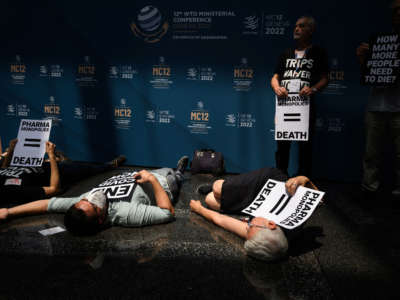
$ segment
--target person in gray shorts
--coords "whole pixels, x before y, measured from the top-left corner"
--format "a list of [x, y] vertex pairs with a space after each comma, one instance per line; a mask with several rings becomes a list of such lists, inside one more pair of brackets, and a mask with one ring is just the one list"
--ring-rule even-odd
[[151, 171], [143, 170], [136, 172], [127, 172], [111, 177], [93, 189], [77, 197], [68, 198], [54, 197], [50, 199], [39, 200], [15, 207], [0, 209], [0, 220], [4, 221], [14, 217], [37, 214], [48, 212], [50, 213], [59, 212], [65, 213], [64, 222], [67, 230], [76, 235], [86, 235], [93, 234], [106, 227], [112, 225], [134, 227], [171, 222], [174, 218], [174, 204], [177, 198], [180, 187], [183, 181], [183, 173], [188, 163], [188, 157], [184, 156], [178, 161], [177, 170], [164, 168]]

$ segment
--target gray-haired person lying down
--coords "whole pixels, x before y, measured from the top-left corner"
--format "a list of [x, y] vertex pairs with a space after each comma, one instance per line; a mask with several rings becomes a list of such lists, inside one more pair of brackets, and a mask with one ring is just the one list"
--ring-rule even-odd
[[231, 214], [242, 214], [242, 210], [251, 204], [268, 179], [272, 179], [285, 182], [286, 191], [291, 195], [295, 193], [298, 186], [303, 186], [318, 190], [317, 188], [306, 176], [299, 176], [290, 178], [278, 169], [270, 168], [263, 168], [258, 170], [230, 177], [225, 180], [217, 180], [210, 186], [200, 186], [199, 192], [204, 194], [208, 193], [205, 199], [206, 204], [209, 208], [204, 207], [199, 200], [191, 200], [190, 204], [191, 210], [211, 221], [217, 225], [247, 240], [244, 245], [245, 250], [248, 255], [256, 258], [269, 261], [278, 259], [286, 255], [288, 248], [288, 240], [285, 233], [285, 230], [276, 225], [273, 221], [260, 217], [254, 217], [247, 222], [219, 213], [221, 212]]

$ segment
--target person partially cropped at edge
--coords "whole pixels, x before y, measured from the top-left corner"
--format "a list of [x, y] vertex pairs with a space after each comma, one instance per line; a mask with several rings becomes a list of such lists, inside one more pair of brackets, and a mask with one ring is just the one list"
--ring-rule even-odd
[[110, 161], [102, 164], [90, 164], [73, 161], [60, 151], [56, 150], [56, 145], [51, 142], [47, 141], [45, 147], [48, 158], [40, 167], [10, 166], [15, 147], [18, 142], [17, 138], [10, 141], [0, 169], [0, 198], [2, 202], [19, 202], [21, 203], [53, 196], [61, 193], [72, 184], [80, 180], [109, 170], [120, 166], [126, 160], [125, 156], [121, 155]]
[[[386, 145], [387, 138], [389, 137], [394, 149], [394, 160], [393, 164], [395, 175], [394, 186], [392, 193], [397, 203], [400, 196], [400, 81], [398, 77], [394, 85], [385, 87], [381, 86], [375, 86], [370, 89], [365, 115], [365, 135], [366, 139], [365, 148], [365, 152], [363, 160], [363, 175], [361, 187], [367, 202], [373, 202], [381, 185], [381, 179], [382, 163], [385, 157], [384, 152]], [[399, 35], [400, 33], [400, 0], [394, 0], [391, 5], [391, 20], [392, 32]], [[362, 42], [356, 50], [360, 65], [365, 65], [370, 46], [368, 43]]]

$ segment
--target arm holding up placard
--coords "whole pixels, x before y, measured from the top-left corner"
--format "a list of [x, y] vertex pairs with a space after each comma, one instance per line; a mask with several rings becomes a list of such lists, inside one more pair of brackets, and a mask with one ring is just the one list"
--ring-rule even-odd
[[50, 196], [54, 195], [60, 191], [60, 179], [58, 167], [55, 152], [55, 144], [52, 143], [48, 141], [46, 143], [46, 152], [49, 158], [50, 167], [51, 171], [50, 178], [50, 185], [48, 186], [43, 187], [46, 196]]
[[10, 164], [13, 154], [14, 150], [18, 140], [16, 139], [14, 139], [10, 141], [9, 146], [6, 152], [7, 152], [4, 159], [1, 167], [3, 168], [7, 168]]

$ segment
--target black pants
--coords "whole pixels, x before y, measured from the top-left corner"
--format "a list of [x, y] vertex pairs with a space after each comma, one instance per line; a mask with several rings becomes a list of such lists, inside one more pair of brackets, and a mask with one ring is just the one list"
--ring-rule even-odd
[[[299, 167], [296, 175], [303, 175], [309, 177], [311, 176], [312, 166], [312, 142], [314, 133], [315, 123], [315, 116], [312, 109], [310, 112], [309, 133], [309, 137], [308, 141], [298, 141], [299, 149], [299, 158], [298, 163]], [[277, 141], [277, 150], [275, 154], [276, 167], [288, 175], [288, 170], [290, 151], [292, 141]]]

